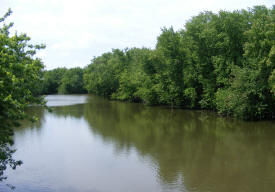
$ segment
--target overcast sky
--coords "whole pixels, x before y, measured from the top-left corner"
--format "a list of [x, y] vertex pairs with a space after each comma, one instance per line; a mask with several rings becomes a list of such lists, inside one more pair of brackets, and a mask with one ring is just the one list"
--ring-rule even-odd
[[160, 34], [160, 28], [172, 26], [177, 30], [184, 27], [187, 20], [205, 10], [217, 12], [221, 9], [226, 10], [244, 9], [257, 5], [265, 5], [270, 8], [275, 2], [275, 0], [209, 0], [205, 1], [201, 0], [110, 0], [0, 0], [0, 14], [1, 16], [6, 12], [8, 8], [12, 8], [13, 13], [9, 20], [14, 22], [14, 27], [17, 31], [26, 33], [31, 37], [33, 42], [46, 44], [46, 50], [40, 51], [39, 56], [43, 61], [47, 69], [52, 69], [58, 67], [67, 67], [69, 68], [78, 66], [83, 67], [87, 65], [93, 57], [112, 50], [112, 48], [141, 47], [145, 47], [154, 48], [157, 36]]

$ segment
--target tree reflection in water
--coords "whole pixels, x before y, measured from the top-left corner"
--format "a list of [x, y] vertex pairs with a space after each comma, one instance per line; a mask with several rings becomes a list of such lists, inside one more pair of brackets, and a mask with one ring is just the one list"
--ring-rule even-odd
[[[211, 112], [184, 110], [173, 110], [163, 107], [147, 107], [141, 104], [125, 103], [114, 101], [109, 101], [99, 97], [91, 96], [88, 103], [69, 106], [65, 106], [53, 107], [53, 115], [61, 117], [66, 117], [83, 118], [89, 123], [92, 134], [100, 137], [105, 143], [112, 143], [115, 147], [114, 152], [118, 154], [127, 152], [126, 154], [133, 149], [137, 152], [139, 157], [143, 159], [149, 159], [150, 165], [160, 184], [165, 190], [188, 191], [211, 191], [215, 192], [244, 191], [270, 191], [270, 189], [275, 189], [275, 144], [274, 140], [275, 132], [274, 122], [248, 122], [224, 118], [222, 118]], [[43, 123], [43, 111], [41, 111], [41, 120], [36, 127]], [[30, 127], [26, 123], [25, 127]]]

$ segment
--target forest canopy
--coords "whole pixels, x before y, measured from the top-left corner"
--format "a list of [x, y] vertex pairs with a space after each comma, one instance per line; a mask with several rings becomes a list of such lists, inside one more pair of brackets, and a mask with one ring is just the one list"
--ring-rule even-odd
[[247, 10], [227, 11], [220, 11], [216, 13], [205, 11], [187, 21], [183, 29], [176, 31], [171, 27], [161, 29], [161, 33], [157, 38], [156, 49], [140, 48], [127, 48], [123, 50], [115, 49], [92, 59], [90, 64], [83, 69], [79, 68], [68, 69], [64, 68], [59, 68], [44, 72], [44, 79], [41, 94], [68, 93], [92, 93], [113, 99], [134, 102], [140, 102], [150, 105], [167, 105], [173, 107], [214, 110], [223, 115], [246, 119], [275, 119], [275, 113], [275, 5], [270, 9], [264, 6], [256, 6]]
[[152, 50], [147, 48], [113, 49], [113, 51], [94, 58], [84, 70], [84, 86], [89, 93], [93, 93], [114, 99], [137, 102], [141, 102], [151, 105], [167, 105], [174, 107], [195, 108], [216, 110], [220, 114], [246, 119], [275, 119], [275, 113], [275, 5], [270, 9], [263, 6], [256, 6], [247, 10], [227, 11], [220, 11], [219, 13], [205, 12], [193, 17], [186, 23], [184, 28], [176, 31], [172, 27], [163, 29], [157, 40], [156, 48]]

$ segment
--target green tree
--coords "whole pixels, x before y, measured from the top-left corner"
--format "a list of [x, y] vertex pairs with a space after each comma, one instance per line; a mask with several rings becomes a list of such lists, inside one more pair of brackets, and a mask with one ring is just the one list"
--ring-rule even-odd
[[11, 36], [8, 30], [12, 27], [13, 23], [6, 24], [4, 23], [6, 18], [12, 13], [10, 9], [0, 20], [0, 98], [0, 170], [0, 181], [4, 179], [3, 172], [7, 167], [8, 165], [15, 169], [17, 165], [21, 164], [21, 161], [16, 161], [11, 157], [14, 151], [9, 147], [13, 142], [11, 137], [13, 134], [12, 127], [19, 125], [18, 121], [27, 117], [24, 111], [26, 107], [32, 104], [44, 104], [43, 97], [38, 97], [39, 91], [39, 87], [42, 80], [42, 73], [43, 65], [40, 59], [35, 58], [36, 51], [46, 46], [42, 45], [33, 45], [29, 43], [30, 39], [26, 34], [19, 34], [15, 33], [15, 35]]
[[64, 75], [67, 71], [67, 69], [65, 68], [57, 68], [52, 70], [46, 71], [45, 70], [43, 74], [43, 78], [42, 89], [41, 94], [54, 94], [58, 93], [58, 90], [62, 82], [61, 81]]
[[241, 10], [230, 12], [221, 10], [219, 13], [205, 12], [193, 17], [186, 23], [185, 28], [175, 32], [172, 28], [163, 28], [161, 33], [157, 40], [156, 48], [152, 50], [138, 49], [113, 50], [113, 52], [104, 54], [94, 59], [85, 71], [84, 83], [88, 91], [114, 99], [143, 102], [151, 105], [160, 104], [193, 108], [199, 108], [217, 110], [219, 113], [245, 119], [255, 119], [274, 118], [275, 96], [275, 5], [270, 10], [264, 6], [256, 6], [247, 10]]
[[130, 101], [141, 102], [145, 102], [145, 100], [142, 93], [142, 89], [141, 88], [145, 85], [143, 85], [146, 79], [146, 75], [143, 69], [143, 66], [151, 51], [149, 49], [143, 48], [142, 49], [136, 48], [131, 48], [133, 49], [129, 49], [125, 50], [125, 59], [127, 63], [123, 69], [119, 76], [119, 87], [117, 91], [111, 95], [113, 99], [125, 100]]
[[83, 69], [79, 68], [81, 67], [75, 67], [77, 68], [67, 69], [61, 80], [61, 83], [59, 87], [58, 88], [58, 93], [67, 94], [84, 93], [86, 92], [83, 86]]
[[126, 60], [125, 53], [122, 51], [118, 49], [114, 49], [112, 52], [103, 54], [102, 56], [97, 57], [93, 59], [91, 64], [86, 68], [84, 76], [84, 81], [85, 87], [88, 91], [89, 92], [108, 97], [111, 97], [112, 94], [116, 92], [119, 87], [119, 76], [120, 74], [123, 70], [126, 65]]
[[181, 38], [179, 33], [174, 31], [172, 27], [168, 29], [163, 27], [161, 35], [158, 38], [155, 54], [151, 61], [154, 65], [156, 69], [157, 73], [155, 74], [155, 78], [157, 81], [157, 90], [159, 97], [161, 103], [167, 104], [171, 106], [181, 106], [183, 103], [183, 93], [184, 83], [183, 79], [184, 79], [183, 73], [185, 58], [186, 53], [181, 44]]

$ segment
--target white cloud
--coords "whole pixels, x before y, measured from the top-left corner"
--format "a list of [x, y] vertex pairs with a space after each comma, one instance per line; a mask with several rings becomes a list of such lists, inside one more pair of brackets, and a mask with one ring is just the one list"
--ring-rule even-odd
[[71, 36], [69, 39], [71, 40], [63, 40], [59, 42], [53, 44], [50, 48], [51, 49], [52, 49], [55, 51], [64, 51], [71, 50], [82, 49], [89, 48], [89, 47], [95, 39], [94, 35], [90, 33], [85, 32], [81, 34], [79, 35], [81, 36], [74, 37], [76, 36]]
[[0, 15], [4, 14], [8, 7], [11, 7], [14, 13], [9, 20], [14, 21], [16, 30], [20, 32], [25, 32], [32, 37], [33, 42], [46, 44], [48, 48], [40, 54], [44, 62], [48, 69], [63, 66], [70, 67], [87, 65], [93, 57], [101, 54], [114, 48], [136, 47], [140, 47], [144, 46], [153, 48], [155, 44], [157, 35], [159, 35], [161, 26], [174, 26], [175, 29], [183, 28], [185, 22], [193, 16], [204, 10], [208, 10], [216, 12], [221, 9], [230, 10], [246, 8], [255, 5], [263, 4], [269, 7], [274, 3], [274, 0], [233, 0], [229, 1], [221, 0], [209, 0], [207, 1], [199, 0], [188, 1], [180, 0], [83, 0], [71, 1], [65, 0], [1, 0]]

